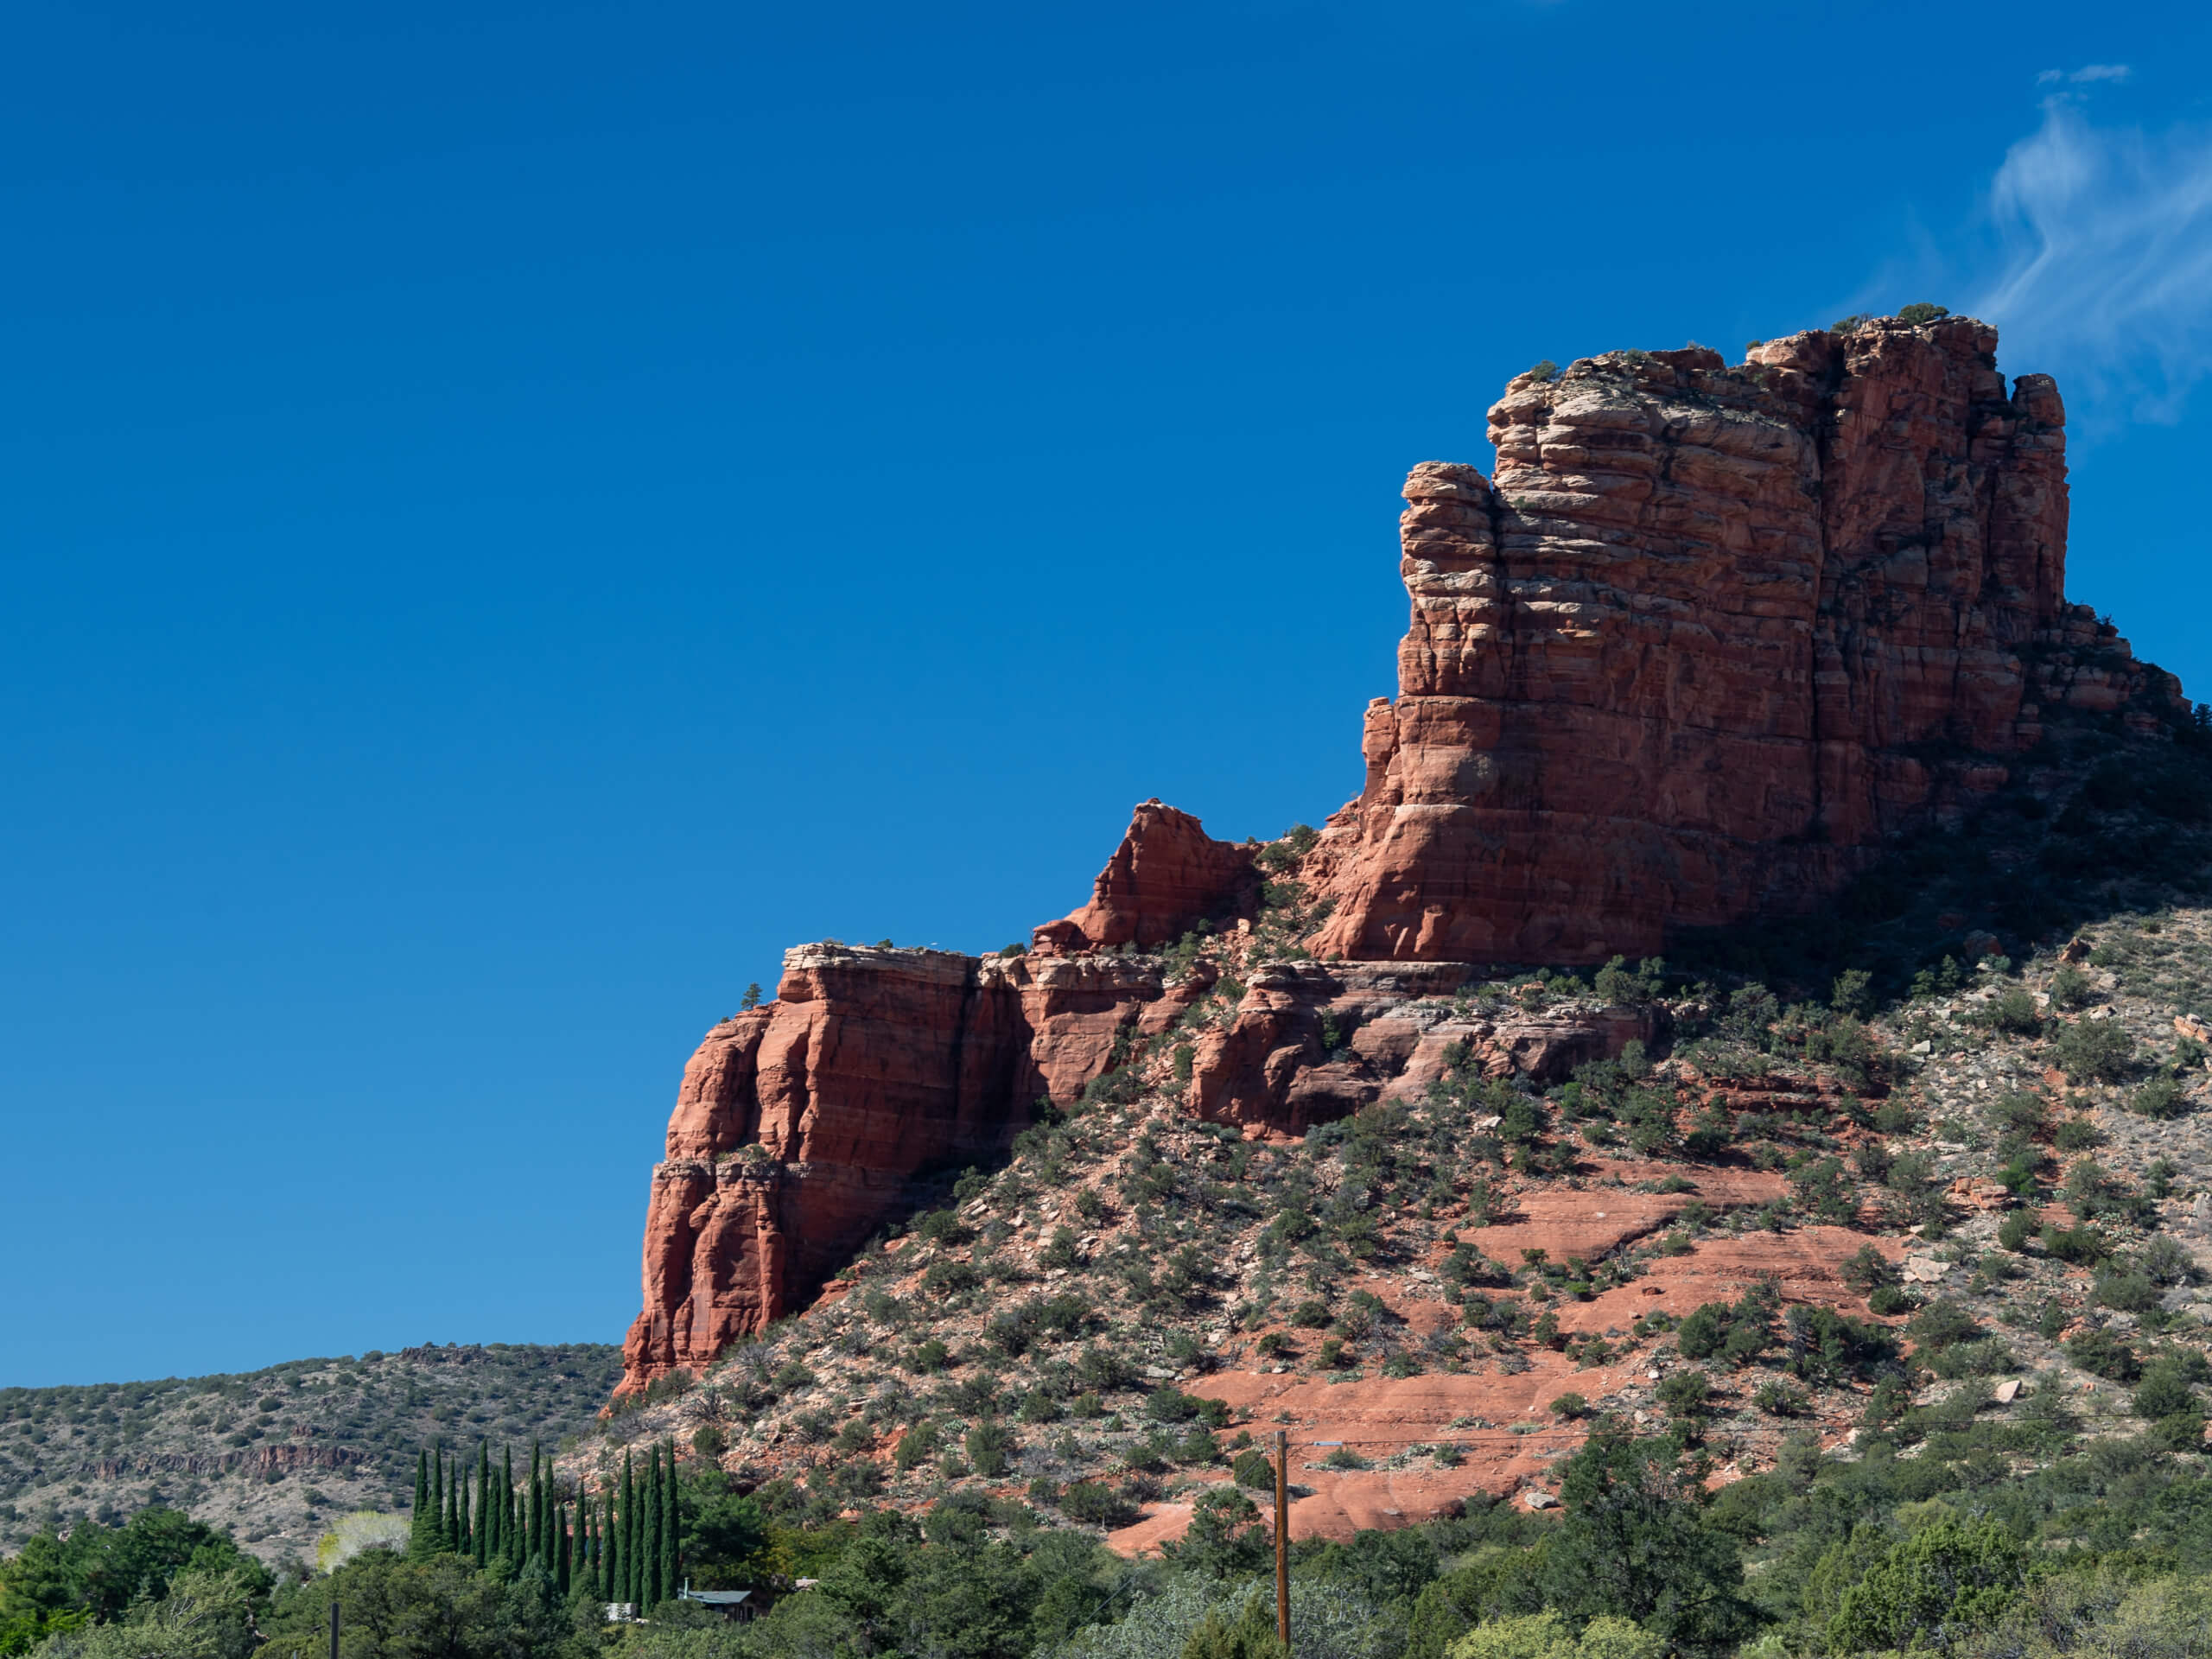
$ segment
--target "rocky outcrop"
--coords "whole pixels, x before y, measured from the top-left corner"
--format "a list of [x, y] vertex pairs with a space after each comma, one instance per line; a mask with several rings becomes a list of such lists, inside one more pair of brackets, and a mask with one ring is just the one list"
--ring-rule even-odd
[[1402, 569], [1413, 603], [1395, 701], [1377, 700], [1365, 716], [1366, 786], [1332, 822], [1308, 869], [1336, 909], [1313, 944], [1319, 956], [1570, 963], [1659, 951], [1668, 931], [1804, 907], [1862, 868], [1885, 837], [2001, 785], [2054, 699], [2086, 711], [2179, 702], [2171, 677], [2133, 664], [2122, 640], [2063, 597], [2067, 509], [2062, 403], [2048, 377], [2024, 375], [2007, 391], [1986, 324], [1950, 317], [1919, 326], [1880, 319], [1841, 336], [1818, 330], [1764, 345], [1733, 368], [1710, 350], [1614, 353], [1515, 380], [1489, 414], [1498, 473], [1434, 462], [1414, 468], [1405, 489]]
[[1251, 849], [1206, 836], [1199, 819], [1154, 799], [1138, 804], [1123, 841], [1096, 880], [1091, 901], [1062, 921], [1046, 924], [1035, 931], [1035, 944], [1040, 950], [1164, 945], [1199, 925], [1249, 916], [1256, 907], [1262, 880]]
[[1649, 1042], [1656, 1034], [1652, 1013], [1646, 1007], [1593, 1007], [1580, 1001], [1510, 1012], [1478, 1012], [1442, 1001], [1472, 976], [1467, 964], [1322, 963], [1300, 962], [1268, 963], [1254, 975], [1230, 1023], [1205, 1032], [1195, 1042], [1185, 1106], [1198, 1119], [1231, 1123], [1256, 1136], [1294, 1136], [1384, 1099], [1414, 1098], [1447, 1070], [1446, 1052], [1464, 1044], [1474, 1065], [1494, 1077], [1522, 1076], [1543, 1084], [1562, 1080], [1584, 1062], [1618, 1056], [1630, 1040]]
[[1028, 1122], [1039, 1096], [1067, 1103], [1106, 1068], [1117, 1040], [1147, 1012], [1176, 1008], [1155, 963], [1125, 957], [976, 958], [949, 952], [813, 944], [788, 952], [777, 999], [710, 1030], [687, 1066], [649, 1198], [644, 1256], [645, 1307], [626, 1340], [626, 1386], [634, 1388], [677, 1368], [702, 1366], [728, 1343], [805, 1304], [884, 1221], [912, 1205], [915, 1179], [989, 1160]]
[[[1066, 1108], [1136, 1039], [1164, 1034], [1216, 979], [1204, 963], [1170, 982], [1154, 960], [1116, 954], [974, 958], [946, 952], [815, 944], [789, 951], [777, 1000], [716, 1025], [688, 1064], [650, 1192], [644, 1249], [644, 1307], [625, 1342], [626, 1391], [677, 1370], [702, 1369], [730, 1344], [807, 1305], [885, 1223], [912, 1210], [926, 1179], [993, 1160], [1029, 1122], [1040, 1098]], [[1198, 1038], [1187, 1104], [1194, 1115], [1266, 1135], [1294, 1135], [1442, 1074], [1446, 1048], [1462, 1041], [1493, 1074], [1526, 1073], [1546, 1082], [1651, 1031], [1643, 1011], [1567, 1007], [1490, 1017], [1457, 1011], [1444, 1000], [1467, 976], [1462, 964], [1292, 964], [1263, 965], [1244, 988], [1232, 1023]]]

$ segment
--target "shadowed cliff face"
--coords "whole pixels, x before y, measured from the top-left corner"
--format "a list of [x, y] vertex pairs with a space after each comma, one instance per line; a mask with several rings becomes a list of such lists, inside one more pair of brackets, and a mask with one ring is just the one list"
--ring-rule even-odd
[[1817, 331], [1766, 344], [1735, 369], [1710, 351], [1608, 354], [1545, 380], [1520, 377], [1489, 413], [1499, 462], [1495, 485], [1470, 467], [1427, 464], [1408, 480], [1401, 564], [1414, 609], [1400, 655], [1400, 696], [1367, 711], [1365, 789], [1332, 821], [1309, 871], [1337, 907], [1313, 943], [1320, 957], [1576, 963], [1658, 951], [1667, 931], [1806, 907], [1863, 867], [1885, 838], [2004, 785], [2011, 760], [2036, 743], [2044, 704], [2111, 710], [2166, 677], [2132, 664], [2123, 643], [2063, 598], [2067, 510], [2062, 404], [2048, 377], [2024, 376], [2007, 392], [1987, 326], [1960, 317], [1916, 327], [1883, 319], [1840, 338]]

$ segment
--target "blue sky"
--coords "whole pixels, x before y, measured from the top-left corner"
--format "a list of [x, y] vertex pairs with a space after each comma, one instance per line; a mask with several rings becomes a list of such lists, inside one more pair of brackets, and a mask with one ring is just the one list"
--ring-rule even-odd
[[30, 0], [0, 54], [0, 755], [9, 785], [0, 825], [1, 1385], [184, 1374], [429, 1340], [618, 1339], [634, 1309], [645, 1182], [686, 1053], [791, 942], [827, 936], [989, 949], [1081, 901], [1135, 800], [1157, 793], [1235, 836], [1320, 818], [1357, 788], [1361, 706], [1394, 687], [1396, 485], [1418, 460], [1490, 460], [1482, 414], [1504, 379], [1539, 358], [1753, 338], [1926, 298], [1999, 321], [2006, 369], [2059, 373], [2076, 422], [2073, 594], [2113, 613], [2139, 649], [2212, 696], [2198, 476], [2212, 426], [2212, 23], [2184, 6], [1627, 4], [799, 7], [57, 5]]

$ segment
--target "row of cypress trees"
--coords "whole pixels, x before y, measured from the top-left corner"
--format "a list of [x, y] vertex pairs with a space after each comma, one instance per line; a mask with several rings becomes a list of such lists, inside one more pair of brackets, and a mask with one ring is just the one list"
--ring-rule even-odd
[[642, 1477], [626, 1451], [619, 1480], [605, 1482], [596, 1495], [580, 1489], [570, 1497], [560, 1491], [550, 1460], [533, 1444], [527, 1483], [517, 1486], [510, 1449], [494, 1471], [487, 1444], [480, 1443], [474, 1468], [437, 1447], [420, 1452], [409, 1548], [410, 1559], [422, 1560], [442, 1552], [458, 1554], [482, 1570], [499, 1564], [510, 1576], [535, 1567], [564, 1596], [577, 1591], [587, 1599], [654, 1606], [676, 1599], [683, 1553], [673, 1444], [651, 1446]]

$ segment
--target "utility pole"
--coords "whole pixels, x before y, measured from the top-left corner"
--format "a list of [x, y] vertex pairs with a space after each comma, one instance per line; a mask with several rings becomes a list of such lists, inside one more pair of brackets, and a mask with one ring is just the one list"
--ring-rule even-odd
[[334, 1596], [329, 1605], [329, 1659], [340, 1659], [340, 1605]]
[[[1278, 1636], [1287, 1652], [1290, 1643], [1290, 1622], [1288, 1593], [1287, 1539], [1288, 1485], [1287, 1476], [1287, 1431], [1277, 1429], [1275, 1435], [1275, 1526], [1274, 1529]], [[338, 1659], [334, 1648], [333, 1659]]]

